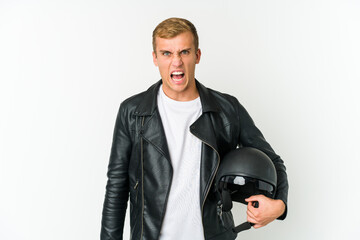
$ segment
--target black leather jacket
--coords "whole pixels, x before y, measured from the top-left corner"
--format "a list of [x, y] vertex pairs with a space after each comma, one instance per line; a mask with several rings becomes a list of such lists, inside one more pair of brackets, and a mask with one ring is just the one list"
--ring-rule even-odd
[[[131, 240], [157, 240], [159, 236], [165, 211], [172, 180], [172, 167], [164, 131], [159, 113], [157, 109], [157, 94], [162, 81], [158, 81], [146, 91], [129, 98], [120, 105], [115, 127], [108, 171], [108, 179], [103, 211], [101, 235], [101, 240], [118, 240], [123, 239], [123, 228], [128, 199], [130, 193], [130, 216]], [[267, 154], [273, 161], [277, 170], [278, 180], [276, 199], [280, 199], [287, 203], [288, 182], [284, 164], [280, 157], [276, 155], [246, 111], [234, 97], [207, 88], [198, 82], [196, 83], [200, 96], [203, 114], [190, 126], [190, 131], [203, 142], [202, 148], [200, 174], [200, 200], [205, 239], [220, 240], [235, 239], [236, 235], [232, 230], [234, 224], [231, 212], [223, 212], [223, 223], [217, 214], [217, 196], [213, 186], [213, 181], [222, 157], [228, 152], [238, 146], [250, 146], [261, 150]], [[281, 218], [285, 218], [286, 212]]]

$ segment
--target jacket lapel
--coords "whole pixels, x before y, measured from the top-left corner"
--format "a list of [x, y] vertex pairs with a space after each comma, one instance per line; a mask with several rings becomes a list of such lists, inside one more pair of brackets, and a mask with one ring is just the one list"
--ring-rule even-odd
[[162, 82], [160, 80], [149, 88], [146, 92], [142, 101], [134, 112], [135, 116], [138, 116], [144, 118], [144, 123], [141, 127], [140, 133], [145, 140], [151, 144], [170, 162], [170, 156], [168, 148], [165, 134], [162, 123], [161, 118], [157, 109], [157, 95]]
[[155, 147], [170, 163], [171, 164], [170, 156], [169, 152], [166, 138], [165, 134], [161, 120], [161, 118], [158, 111], [154, 111], [153, 115], [147, 120], [146, 120], [142, 131], [144, 139]]
[[200, 200], [202, 204], [203, 204], [211, 186], [212, 180], [214, 179], [218, 166], [220, 162], [220, 158], [216, 141], [216, 138], [213, 127], [210, 117], [208, 113], [204, 113], [190, 128], [191, 133], [193, 134], [203, 142], [201, 157], [200, 172]]

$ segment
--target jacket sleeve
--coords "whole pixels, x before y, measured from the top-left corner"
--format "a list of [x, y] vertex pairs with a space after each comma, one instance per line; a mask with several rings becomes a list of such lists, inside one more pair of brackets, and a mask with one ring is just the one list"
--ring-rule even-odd
[[101, 233], [101, 240], [123, 240], [123, 229], [129, 193], [128, 164], [130, 158], [132, 145], [131, 141], [130, 132], [127, 125], [127, 119], [123, 105], [121, 104], [116, 120], [111, 151], [107, 175], [108, 179], [106, 189], [105, 199], [103, 207]]
[[286, 168], [283, 161], [274, 151], [270, 145], [265, 139], [263, 135], [260, 131], [255, 125], [254, 122], [244, 107], [237, 101], [239, 114], [238, 114], [240, 125], [240, 130], [239, 141], [242, 146], [247, 147], [253, 147], [258, 149], [262, 151], [270, 157], [274, 164], [277, 172], [277, 190], [275, 195], [275, 199], [281, 199], [285, 204], [286, 208], [284, 214], [277, 219], [282, 220], [286, 218], [287, 212], [288, 183], [287, 177]]

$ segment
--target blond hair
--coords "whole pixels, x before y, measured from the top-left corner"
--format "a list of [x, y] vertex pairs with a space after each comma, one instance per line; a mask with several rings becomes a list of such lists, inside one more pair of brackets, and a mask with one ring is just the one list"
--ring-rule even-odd
[[199, 50], [198, 49], [199, 41], [196, 28], [195, 27], [191, 22], [185, 19], [179, 18], [170, 18], [163, 21], [159, 24], [157, 26], [154, 30], [153, 32], [152, 39], [153, 50], [156, 54], [156, 37], [158, 37], [168, 39], [178, 36], [180, 34], [188, 31], [192, 33], [194, 39], [195, 51]]

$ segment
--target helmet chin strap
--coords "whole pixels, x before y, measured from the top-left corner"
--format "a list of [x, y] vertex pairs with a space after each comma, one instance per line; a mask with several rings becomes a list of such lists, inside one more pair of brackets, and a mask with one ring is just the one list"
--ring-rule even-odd
[[232, 200], [231, 197], [230, 191], [226, 189], [225, 189], [221, 192], [222, 204], [223, 202], [222, 210], [225, 212], [227, 212], [231, 210], [233, 206]]
[[[223, 202], [222, 209], [223, 211], [227, 212], [231, 210], [233, 206], [232, 203], [230, 192], [228, 189], [223, 189], [222, 193], [221, 191], [222, 204]], [[233, 232], [238, 233], [242, 231], [250, 229], [254, 224], [255, 223], [245, 222], [233, 228]], [[259, 206], [259, 205], [258, 201], [255, 201], [252, 203], [255, 208], [258, 208]]]
[[[238, 233], [243, 231], [248, 230], [253, 226], [256, 224], [249, 222], [245, 222], [233, 228], [233, 232]], [[254, 208], [258, 208], [259, 206], [259, 202], [257, 201], [253, 202], [252, 204]]]
[[[243, 223], [233, 228], [233, 232], [238, 233], [242, 231], [250, 229], [253, 225], [255, 225], [254, 223], [246, 222]], [[258, 201], [254, 201], [252, 204], [254, 208], [258, 208], [259, 207], [259, 203]]]
[[234, 231], [232, 232], [238, 233], [242, 231], [250, 229], [254, 224], [249, 222], [245, 222], [237, 226], [232, 229]]

